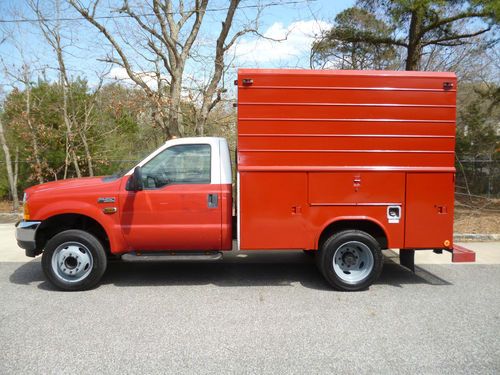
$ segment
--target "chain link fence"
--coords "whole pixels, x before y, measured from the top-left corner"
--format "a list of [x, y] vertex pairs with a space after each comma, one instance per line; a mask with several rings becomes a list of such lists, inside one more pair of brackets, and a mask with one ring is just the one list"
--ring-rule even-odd
[[470, 158], [457, 160], [456, 165], [456, 192], [461, 194], [476, 195], [489, 198], [500, 198], [500, 160], [485, 160]]

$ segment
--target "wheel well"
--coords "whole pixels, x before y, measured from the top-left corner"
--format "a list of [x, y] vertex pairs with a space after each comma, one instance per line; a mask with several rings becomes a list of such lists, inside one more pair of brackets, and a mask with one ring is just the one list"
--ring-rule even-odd
[[110, 247], [108, 235], [102, 226], [95, 220], [87, 216], [79, 214], [61, 214], [49, 218], [43, 221], [38, 228], [36, 234], [36, 247], [41, 251], [49, 240], [55, 235], [63, 231], [71, 229], [80, 229], [92, 234], [102, 243], [107, 253], [110, 253]]
[[368, 220], [340, 220], [332, 223], [325, 228], [321, 234], [318, 243], [318, 249], [320, 249], [325, 241], [335, 233], [344, 230], [350, 230], [348, 229], [364, 231], [374, 237], [380, 245], [382, 249], [386, 249], [388, 246], [388, 242], [386, 234], [382, 227], [376, 223], [372, 221]]

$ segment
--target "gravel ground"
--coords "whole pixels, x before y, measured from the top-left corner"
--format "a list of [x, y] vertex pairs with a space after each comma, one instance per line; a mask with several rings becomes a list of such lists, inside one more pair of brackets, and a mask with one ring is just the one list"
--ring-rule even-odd
[[454, 233], [483, 233], [496, 234], [500, 233], [500, 209], [498, 212], [494, 211], [486, 211], [469, 209], [457, 208], [455, 212], [454, 229]]
[[21, 215], [14, 213], [4, 213], [0, 212], [0, 224], [14, 223], [21, 219]]
[[331, 291], [320, 276], [308, 256], [297, 253], [285, 253], [278, 255], [231, 255], [221, 263], [153, 264], [111, 263], [101, 286], [91, 292], [56, 292], [44, 279], [38, 259], [26, 263], [0, 262], [0, 374], [34, 373], [211, 373], [215, 374], [246, 373], [448, 374], [500, 374], [500, 265], [421, 265], [415, 275], [389, 260], [378, 283], [365, 292], [345, 293]]
[[470, 197], [462, 195], [457, 195], [457, 200], [455, 201], [454, 232], [457, 233], [486, 233], [491, 234], [500, 233], [500, 199], [475, 197]]

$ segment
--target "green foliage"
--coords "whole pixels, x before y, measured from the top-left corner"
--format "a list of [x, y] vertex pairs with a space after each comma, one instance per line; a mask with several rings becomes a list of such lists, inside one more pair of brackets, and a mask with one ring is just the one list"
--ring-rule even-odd
[[[352, 13], [359, 17], [361, 8], [365, 13], [363, 19], [371, 19], [370, 28], [366, 29], [368, 25], [347, 25], [347, 30], [340, 27], [337, 21], [329, 34], [312, 49], [314, 53], [325, 49], [325, 43], [329, 50], [339, 53], [339, 45], [366, 45], [375, 50], [381, 50], [391, 47], [406, 53], [405, 70], [417, 70], [421, 68], [423, 58], [431, 48], [451, 48], [462, 45], [472, 38], [481, 36], [485, 45], [490, 45], [496, 41], [497, 34], [489, 31], [497, 30], [498, 26], [500, 1], [496, 0], [479, 1], [475, 0], [392, 0], [358, 0], [355, 7], [342, 12], [346, 14]], [[382, 29], [373, 25], [385, 25]]]
[[[161, 145], [165, 141], [162, 129], [155, 127], [152, 118], [153, 108], [142, 90], [117, 84], [106, 85], [97, 90], [91, 88], [86, 80], [77, 78], [68, 86], [68, 114], [73, 127], [74, 150], [78, 159], [78, 164], [83, 176], [89, 176], [88, 157], [85, 151], [83, 139], [87, 141], [94, 175], [108, 175], [116, 172], [130, 169], [133, 165]], [[67, 128], [64, 121], [63, 110], [64, 99], [62, 85], [41, 79], [23, 90], [17, 89], [10, 92], [4, 100], [2, 117], [8, 143], [12, 154], [19, 148], [19, 192], [29, 186], [39, 182], [38, 176], [40, 172], [44, 181], [64, 178]], [[210, 115], [210, 119], [207, 129], [207, 135], [224, 135], [235, 144], [235, 110], [231, 107], [218, 106]], [[193, 102], [181, 102], [182, 121], [186, 135], [194, 135], [196, 109]], [[9, 190], [6, 173], [0, 173], [0, 198], [8, 198]], [[41, 161], [41, 172], [37, 171], [33, 143], [36, 139]], [[66, 178], [75, 177], [76, 173], [73, 165], [69, 162]], [[0, 169], [2, 167], [3, 153], [0, 157]]]
[[[457, 123], [457, 155], [462, 159], [470, 158], [479, 159], [486, 159], [490, 160], [495, 158], [500, 159], [498, 151], [500, 148], [500, 103], [497, 97], [486, 97], [483, 85], [463, 85], [459, 98], [459, 104]], [[488, 89], [497, 93], [499, 88], [498, 86], [494, 86]]]
[[[112, 87], [104, 88], [100, 94], [92, 91], [85, 80], [77, 79], [68, 87], [69, 109], [69, 117], [72, 121], [75, 150], [81, 171], [85, 175], [89, 174], [87, 157], [83, 145], [83, 138], [87, 141], [95, 174], [108, 173], [122, 164], [115, 159], [135, 159], [140, 152], [132, 151], [138, 144], [140, 131], [138, 121], [141, 113], [131, 99], [119, 102], [134, 90]], [[41, 160], [41, 173], [44, 180], [60, 179], [64, 177], [66, 154], [66, 139], [67, 131], [62, 113], [63, 103], [63, 88], [58, 84], [40, 80], [26, 90], [15, 89], [5, 97], [3, 119], [9, 145], [12, 151], [17, 146], [20, 150], [19, 186], [20, 190], [38, 181], [35, 165], [34, 141], [36, 140]], [[69, 164], [66, 177], [76, 177], [73, 165]], [[98, 98], [103, 92], [109, 95], [105, 101], [103, 96]], [[139, 151], [144, 152], [142, 146]]]
[[498, 99], [499, 85], [475, 84], [464, 84], [460, 87], [458, 99], [456, 147], [457, 159], [462, 161], [457, 164], [457, 186], [463, 187], [465, 192], [469, 191], [475, 194], [481, 194], [496, 195], [500, 194], [500, 103]]
[[462, 155], [471, 155], [474, 157], [492, 157], [498, 141], [495, 130], [487, 121], [485, 111], [481, 108], [481, 104], [479, 100], [475, 100], [461, 111], [461, 121], [463, 122], [464, 126], [460, 128], [457, 133], [457, 152]]
[[393, 69], [397, 67], [397, 59], [396, 49], [390, 45], [380, 46], [372, 41], [377, 37], [389, 38], [392, 32], [391, 28], [384, 22], [376, 18], [376, 16], [365, 9], [354, 7], [345, 10], [337, 15], [332, 29], [324, 35], [322, 39], [313, 44], [311, 61], [314, 67], [335, 67], [341, 69]]

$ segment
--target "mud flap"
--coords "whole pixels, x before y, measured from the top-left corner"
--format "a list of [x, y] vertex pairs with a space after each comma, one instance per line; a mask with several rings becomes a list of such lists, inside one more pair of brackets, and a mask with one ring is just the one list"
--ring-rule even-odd
[[399, 255], [400, 261], [400, 265], [408, 269], [413, 272], [415, 272], [415, 265], [414, 261], [415, 257], [415, 250], [400, 250]]

